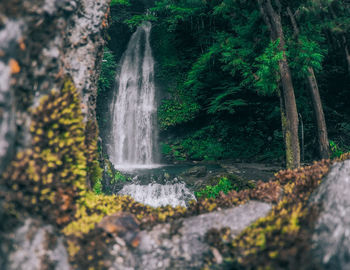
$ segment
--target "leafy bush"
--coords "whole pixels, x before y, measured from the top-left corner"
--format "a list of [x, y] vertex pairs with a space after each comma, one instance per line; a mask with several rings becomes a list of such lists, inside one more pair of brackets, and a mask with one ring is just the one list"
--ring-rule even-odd
[[227, 177], [222, 177], [217, 185], [211, 186], [206, 186], [206, 188], [201, 190], [197, 192], [195, 192], [195, 196], [198, 198], [203, 198], [201, 197], [208, 198], [214, 198], [214, 199], [222, 192], [226, 194], [231, 190], [233, 189], [233, 187], [230, 181]]
[[120, 171], [116, 171], [114, 174], [113, 178], [111, 182], [112, 184], [118, 182], [125, 182], [131, 179], [121, 173]]
[[104, 51], [103, 58], [101, 67], [101, 71], [100, 76], [98, 82], [98, 90], [99, 94], [102, 92], [108, 91], [112, 87], [114, 82], [117, 65], [113, 52], [106, 47], [105, 46]]
[[182, 123], [185, 123], [193, 119], [194, 119], [200, 108], [199, 104], [195, 102], [195, 100], [190, 97], [183, 96], [171, 99], [163, 100], [158, 113], [160, 127], [164, 130], [168, 129], [167, 128], [175, 126]]
[[344, 155], [344, 153], [334, 141], [330, 140], [329, 143], [331, 151], [331, 158], [335, 158], [340, 157], [343, 153]]
[[196, 136], [198, 134], [195, 134], [195, 136], [188, 137], [188, 138], [184, 140], [181, 144], [186, 153], [188, 154], [191, 159], [198, 160], [216, 160], [221, 159], [224, 153], [224, 148], [222, 144], [215, 138], [207, 137], [208, 138], [203, 138], [201, 139]]
[[186, 160], [187, 158], [186, 152], [185, 154], [183, 148], [179, 143], [174, 144], [170, 144], [162, 143], [161, 146], [161, 150], [162, 154], [166, 159], [170, 161], [175, 160]]

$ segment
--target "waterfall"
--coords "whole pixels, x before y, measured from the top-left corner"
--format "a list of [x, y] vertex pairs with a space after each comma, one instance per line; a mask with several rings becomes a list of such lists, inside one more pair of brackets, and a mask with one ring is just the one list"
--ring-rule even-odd
[[154, 76], [154, 62], [150, 45], [150, 38], [151, 24], [148, 22], [144, 22], [131, 37], [126, 50], [120, 62], [120, 72], [118, 72], [116, 80], [116, 86], [111, 114], [112, 114], [112, 130], [109, 154], [111, 161], [117, 168], [138, 168], [142, 167], [146, 168], [151, 167], [156, 163], [157, 144], [156, 111], [156, 106]]
[[[157, 164], [157, 142], [156, 103], [156, 91], [154, 81], [154, 62], [150, 42], [151, 23], [145, 21], [135, 32], [131, 37], [126, 50], [121, 59], [119, 66], [120, 70], [117, 72], [115, 89], [111, 109], [111, 133], [109, 138], [108, 153], [111, 161], [116, 168], [123, 171], [130, 171], [139, 174], [140, 170], [158, 167], [162, 165]], [[195, 199], [194, 193], [186, 187], [185, 183], [179, 182], [172, 182], [164, 184], [153, 182], [143, 185], [136, 180], [131, 183], [124, 186], [117, 194], [132, 196], [136, 201], [156, 207], [160, 206], [169, 205], [175, 206], [179, 205], [184, 206], [191, 200]]]

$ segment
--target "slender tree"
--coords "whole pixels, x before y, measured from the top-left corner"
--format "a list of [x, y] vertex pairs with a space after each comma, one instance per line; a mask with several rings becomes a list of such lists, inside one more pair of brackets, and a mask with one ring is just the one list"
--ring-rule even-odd
[[[320, 157], [327, 159], [330, 157], [330, 153], [328, 137], [327, 128], [325, 119], [321, 100], [317, 81], [314, 70], [310, 65], [307, 68], [308, 71], [307, 80], [309, 87], [310, 92], [312, 99], [314, 112], [315, 114], [318, 134], [319, 150]], [[297, 23], [293, 13], [289, 7], [287, 7], [287, 12], [290, 18], [293, 28], [294, 33], [294, 37], [300, 42], [299, 37], [300, 31]]]
[[258, 0], [260, 11], [265, 23], [269, 29], [272, 40], [274, 41], [278, 40], [279, 42], [278, 48], [282, 53], [282, 57], [278, 62], [282, 88], [282, 92], [280, 96], [281, 100], [281, 104], [282, 126], [284, 135], [286, 151], [286, 164], [287, 168], [295, 168], [300, 166], [300, 148], [298, 134], [298, 114], [296, 104], [291, 72], [289, 66], [286, 54], [285, 41], [281, 18], [281, 7], [280, 2], [276, 0], [277, 11], [273, 6], [270, 0]]

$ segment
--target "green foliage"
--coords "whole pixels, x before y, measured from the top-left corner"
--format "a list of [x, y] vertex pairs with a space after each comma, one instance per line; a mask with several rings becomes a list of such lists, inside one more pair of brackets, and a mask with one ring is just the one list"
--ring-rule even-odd
[[143, 14], [139, 15], [135, 15], [130, 18], [125, 20], [124, 22], [131, 28], [135, 28], [142, 24], [142, 23], [146, 21], [153, 22], [157, 20], [157, 19], [158, 18], [151, 14]]
[[200, 130], [196, 132], [191, 136], [188, 137], [181, 142], [181, 146], [190, 159], [197, 160], [218, 160], [223, 156], [224, 152], [224, 147], [221, 142], [207, 134], [207, 131], [209, 131], [210, 127], [206, 128]]
[[169, 144], [165, 143], [161, 143], [161, 152], [164, 157], [168, 160], [170, 161], [177, 160], [186, 160], [187, 158], [186, 154], [181, 144], [179, 143]]
[[233, 188], [231, 183], [228, 178], [224, 177], [222, 177], [217, 185], [213, 186], [206, 186], [206, 188], [197, 192], [195, 192], [195, 196], [198, 198], [214, 198], [214, 199], [222, 192], [226, 194]]
[[256, 73], [258, 78], [256, 84], [263, 94], [268, 95], [275, 93], [278, 88], [278, 82], [280, 78], [279, 71], [278, 63], [283, 57], [283, 52], [279, 50], [278, 45], [279, 47], [279, 40], [271, 41], [270, 43], [262, 55], [256, 58], [258, 63], [257, 68], [258, 68]]
[[187, 159], [194, 160], [217, 160], [223, 157], [225, 151], [225, 147], [215, 135], [216, 131], [215, 125], [211, 125], [198, 130], [193, 133], [186, 136], [180, 139], [166, 143], [162, 144], [162, 152], [169, 161], [176, 160], [183, 160]]
[[[283, 57], [279, 47], [279, 40], [271, 41], [269, 30], [260, 13], [257, 1], [223, 0], [204, 1], [200, 0], [158, 0], [148, 11], [131, 1], [130, 6], [120, 5], [121, 1], [113, 1], [111, 10], [112, 28], [125, 35], [110, 33], [111, 39], [109, 46], [118, 58], [122, 54], [132, 29], [146, 20], [152, 21], [151, 43], [155, 60], [155, 74], [157, 82], [164, 91], [164, 99], [159, 103], [158, 118], [161, 131], [162, 152], [167, 160], [204, 159], [213, 160], [226, 158], [248, 160], [280, 161], [284, 151], [277, 91], [280, 86], [280, 75], [278, 63]], [[314, 69], [323, 102], [330, 135], [342, 149], [348, 149], [350, 138], [347, 131], [339, 128], [339, 122], [346, 122], [350, 113], [350, 102], [347, 98], [349, 81], [344, 46], [350, 43], [348, 39], [350, 30], [349, 5], [344, 0], [336, 1], [300, 1], [282, 2], [281, 13], [285, 42], [286, 57], [291, 70], [298, 110], [303, 116], [305, 135], [305, 159], [312, 159], [317, 151], [316, 128], [307, 82], [308, 66]], [[102, 75], [100, 91], [104, 91], [113, 84], [114, 74]], [[286, 9], [287, 5], [295, 16], [300, 32], [297, 38]], [[112, 78], [110, 83], [104, 78]], [[106, 70], [115, 70], [115, 67]]]
[[103, 58], [101, 68], [100, 76], [98, 82], [98, 89], [99, 93], [109, 91], [113, 85], [114, 82], [117, 65], [113, 52], [106, 47], [105, 46], [104, 51]]
[[334, 158], [339, 158], [340, 156], [344, 154], [344, 153], [334, 141], [330, 140], [329, 143], [331, 151], [331, 156], [332, 160]]
[[124, 175], [119, 171], [115, 171], [113, 177], [112, 182], [111, 180], [111, 184], [113, 184], [117, 182], [125, 182], [131, 180], [131, 179]]
[[101, 178], [100, 178], [96, 180], [94, 186], [93, 185], [93, 190], [95, 194], [99, 195], [103, 193], [102, 190], [102, 182]]
[[299, 36], [296, 44], [292, 43], [289, 50], [290, 56], [293, 60], [290, 63], [291, 68], [295, 70], [295, 74], [300, 78], [305, 78], [309, 73], [308, 68], [311, 67], [318, 73], [322, 68], [322, 62], [327, 51], [320, 47], [320, 44], [314, 41], [310, 41], [307, 37], [303, 36]]
[[238, 176], [231, 174], [219, 178], [218, 184], [211, 186], [206, 186], [205, 188], [195, 192], [195, 196], [199, 199], [210, 198], [217, 198], [221, 191], [225, 194], [232, 190], [239, 192], [243, 190], [252, 189], [256, 188], [256, 184], [251, 181], [249, 181]]
[[190, 97], [183, 96], [171, 99], [163, 100], [158, 112], [158, 116], [161, 129], [165, 130], [170, 127], [175, 126], [179, 124], [187, 122], [194, 119], [200, 108], [198, 103]]
[[231, 88], [225, 89], [225, 91], [212, 98], [208, 109], [208, 113], [213, 114], [223, 111], [227, 111], [228, 113], [233, 114], [235, 111], [236, 107], [244, 106], [248, 105], [245, 100], [241, 99], [234, 99], [231, 97], [241, 91], [241, 88], [237, 87], [233, 87]]

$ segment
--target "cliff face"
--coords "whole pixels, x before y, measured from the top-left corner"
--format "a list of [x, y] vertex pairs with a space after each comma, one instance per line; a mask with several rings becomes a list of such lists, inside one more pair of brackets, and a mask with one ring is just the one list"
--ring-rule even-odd
[[53, 89], [61, 89], [64, 78], [70, 78], [74, 83], [81, 96], [82, 104], [81, 106], [85, 121], [90, 120], [95, 123], [95, 110], [97, 83], [104, 43], [103, 36], [103, 30], [107, 25], [108, 0], [95, 1], [94, 0], [14, 0], [14, 1], [0, 1], [0, 155], [0, 173], [2, 173], [11, 160], [16, 151], [29, 147], [31, 143], [29, 128], [31, 120], [27, 109], [37, 106], [39, 99]]
[[[66, 223], [69, 215], [74, 215], [74, 202], [79, 196], [80, 188], [76, 185], [85, 183], [87, 167], [96, 148], [95, 102], [97, 93], [97, 84], [104, 43], [103, 34], [107, 23], [109, 0], [13, 0], [0, 2], [0, 182], [0, 265], [6, 269], [69, 269], [67, 255], [61, 237], [57, 236], [57, 226]], [[23, 217], [14, 226], [8, 218], [9, 210], [8, 201], [15, 207], [21, 205], [18, 211]]]

